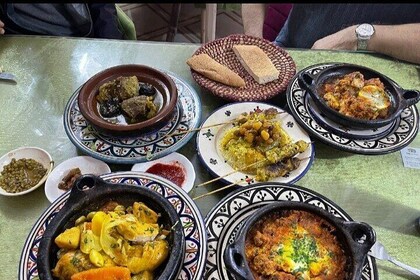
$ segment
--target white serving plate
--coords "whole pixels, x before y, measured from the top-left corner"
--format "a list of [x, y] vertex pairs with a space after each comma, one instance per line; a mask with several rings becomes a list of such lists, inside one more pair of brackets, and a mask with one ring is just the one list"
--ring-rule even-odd
[[157, 163], [167, 164], [176, 163], [180, 164], [184, 169], [186, 177], [181, 187], [184, 191], [188, 193], [193, 188], [196, 176], [194, 168], [192, 164], [186, 157], [179, 153], [173, 151], [173, 153], [158, 159], [140, 163], [134, 164], [131, 170], [134, 171], [141, 171], [146, 172], [146, 170], [152, 166]]
[[106, 174], [111, 172], [110, 167], [104, 162], [89, 156], [78, 156], [66, 160], [53, 169], [47, 180], [45, 184], [45, 194], [47, 198], [51, 203], [55, 201], [58, 197], [67, 192], [58, 188], [58, 184], [62, 181], [63, 177], [67, 175], [71, 169], [78, 167], [83, 175], [87, 174], [100, 175]]
[[9, 196], [17, 196], [25, 194], [33, 191], [39, 187], [45, 182], [51, 171], [53, 169], [54, 163], [51, 156], [48, 152], [43, 149], [36, 147], [21, 147], [7, 153], [0, 158], [0, 172], [2, 172], [5, 165], [9, 164], [14, 157], [17, 160], [22, 158], [33, 159], [42, 164], [47, 171], [43, 178], [34, 186], [24, 191], [17, 193], [11, 193], [6, 191], [0, 187], [0, 195]]
[[220, 150], [220, 142], [224, 135], [232, 126], [231, 122], [237, 118], [240, 114], [264, 109], [274, 108], [281, 113], [276, 116], [276, 120], [281, 122], [283, 128], [293, 141], [303, 140], [308, 143], [311, 143], [307, 149], [295, 157], [302, 160], [298, 168], [281, 177], [270, 178], [269, 182], [288, 183], [294, 183], [304, 176], [311, 167], [315, 153], [313, 144], [308, 134], [298, 125], [293, 117], [281, 108], [270, 104], [259, 102], [240, 102], [238, 103], [231, 103], [219, 108], [214, 112], [203, 122], [201, 130], [197, 135], [196, 141], [199, 158], [209, 171], [216, 177], [221, 177], [220, 180], [228, 184], [235, 184], [241, 186], [246, 186], [258, 182], [253, 175], [236, 170], [226, 162]]

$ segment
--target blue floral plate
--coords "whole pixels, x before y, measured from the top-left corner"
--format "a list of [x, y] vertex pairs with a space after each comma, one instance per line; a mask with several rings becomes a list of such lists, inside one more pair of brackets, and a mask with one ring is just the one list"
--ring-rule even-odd
[[[182, 222], [186, 241], [186, 250], [183, 264], [180, 269], [178, 276], [178, 280], [201, 280], [204, 272], [207, 254], [207, 236], [204, 221], [200, 212], [193, 200], [189, 197], [187, 193], [169, 181], [159, 176], [142, 172], [127, 171], [127, 172], [110, 173], [99, 177], [110, 183], [123, 183], [144, 186], [154, 190], [166, 198], [174, 207], [178, 213]], [[39, 280], [37, 266], [37, 257], [39, 244], [45, 230], [49, 223], [59, 210], [63, 207], [71, 192], [66, 192], [53, 202], [38, 219], [34, 225], [28, 236], [22, 251], [18, 273], [18, 280]]]
[[[97, 131], [88, 123], [79, 110], [77, 99], [79, 93], [79, 89], [72, 95], [67, 104], [64, 113], [64, 127], [67, 134], [72, 143], [84, 153], [98, 159], [109, 163], [124, 164], [133, 164], [159, 158], [167, 155], [178, 150], [190, 140], [194, 133], [177, 134], [177, 132], [194, 129], [199, 126], [201, 117], [201, 101], [196, 91], [184, 81], [173, 74], [165, 72], [174, 80], [177, 87], [178, 93], [178, 102], [171, 119], [163, 126], [151, 132], [145, 133], [135, 137], [116, 137], [105, 135]], [[166, 136], [170, 134], [176, 134], [171, 136]]]

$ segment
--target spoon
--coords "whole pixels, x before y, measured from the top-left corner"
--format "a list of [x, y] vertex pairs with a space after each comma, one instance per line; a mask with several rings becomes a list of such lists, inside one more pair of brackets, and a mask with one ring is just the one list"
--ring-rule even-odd
[[376, 241], [376, 242], [371, 248], [368, 254], [378, 259], [383, 260], [387, 260], [404, 269], [418, 276], [420, 276], [420, 270], [405, 264], [401, 262], [396, 260], [388, 254], [388, 253], [383, 245], [378, 241]]

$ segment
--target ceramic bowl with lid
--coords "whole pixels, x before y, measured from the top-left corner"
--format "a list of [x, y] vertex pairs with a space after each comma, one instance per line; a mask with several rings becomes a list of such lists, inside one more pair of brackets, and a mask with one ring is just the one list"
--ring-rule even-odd
[[[171, 117], [176, 105], [178, 98], [178, 92], [174, 81], [165, 73], [149, 66], [133, 64], [115, 66], [104, 70], [91, 77], [81, 88], [78, 97], [78, 105], [81, 113], [92, 126], [100, 132], [112, 136], [131, 136], [153, 130], [164, 124]], [[114, 118], [106, 118], [100, 112], [97, 96], [101, 85], [115, 80], [121, 77], [130, 77], [136, 76], [140, 85], [144, 84], [153, 86], [156, 91], [153, 102], [157, 108], [157, 114], [151, 118], [141, 121], [132, 123], [126, 122], [122, 113], [118, 116]]]

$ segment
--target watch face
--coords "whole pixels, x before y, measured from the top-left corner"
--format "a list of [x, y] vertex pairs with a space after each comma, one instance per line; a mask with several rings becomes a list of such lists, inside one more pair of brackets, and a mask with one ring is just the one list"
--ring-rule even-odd
[[362, 24], [358, 26], [356, 30], [359, 35], [364, 37], [366, 36], [370, 36], [374, 33], [374, 29], [372, 25], [368, 24]]

